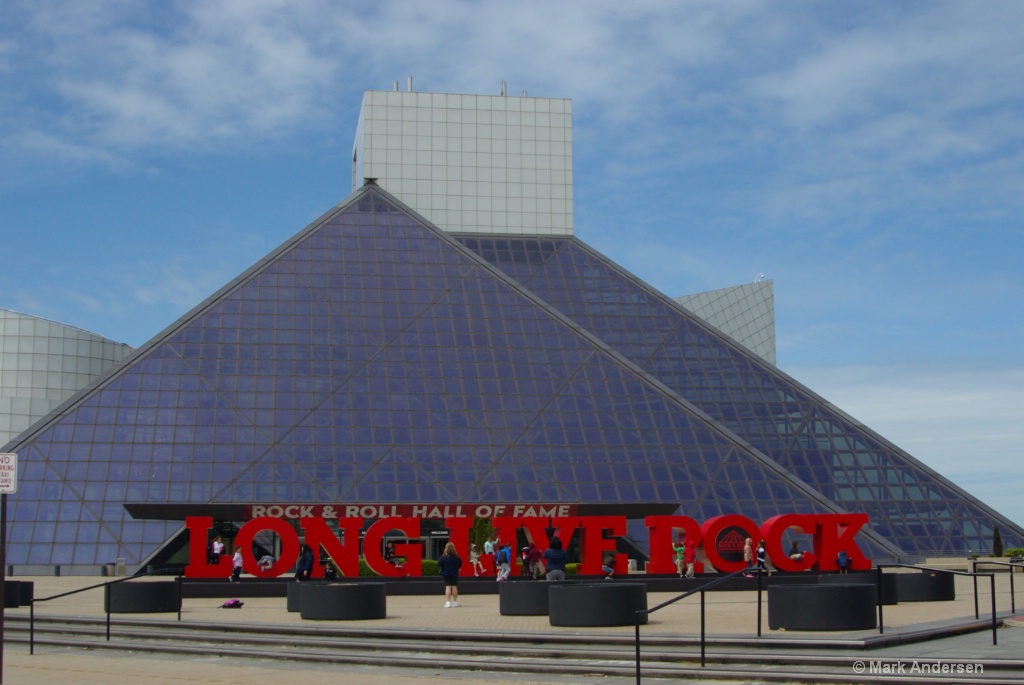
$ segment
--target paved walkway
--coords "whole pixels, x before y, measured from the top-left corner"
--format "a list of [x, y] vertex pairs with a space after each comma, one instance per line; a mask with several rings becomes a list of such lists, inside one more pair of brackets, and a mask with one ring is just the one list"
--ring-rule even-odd
[[[13, 685], [53, 685], [58, 682], [79, 685], [152, 685], [186, 683], [261, 685], [300, 682], [304, 685], [337, 684], [345, 675], [357, 677], [360, 685], [416, 684], [445, 681], [461, 685], [492, 684], [506, 676], [446, 671], [428, 666], [421, 671], [340, 665], [311, 665], [276, 661], [254, 662], [224, 657], [172, 657], [142, 654], [110, 654], [41, 647], [31, 657], [25, 644], [7, 644], [4, 649], [3, 682]], [[500, 616], [497, 595], [462, 595], [459, 608], [445, 609], [439, 581], [437, 596], [389, 596], [387, 619], [352, 622], [362, 629], [404, 629], [467, 634], [475, 631], [549, 634], [554, 632], [633, 635], [633, 627], [584, 629], [551, 627], [546, 616]], [[850, 657], [851, 670], [857, 660], [940, 658], [951, 662], [984, 659], [1018, 659], [1024, 657], [1024, 629], [1000, 629], [998, 646], [993, 646], [991, 630], [932, 641], [863, 652], [835, 650]], [[787, 639], [851, 638], [877, 636], [877, 630], [838, 634], [783, 632], [768, 630], [766, 596], [763, 611], [762, 638], [757, 637], [756, 594], [747, 592], [717, 592], [706, 595], [706, 624], [709, 638], [744, 638], [751, 645]], [[220, 609], [221, 599], [185, 599], [181, 621], [310, 626], [295, 614], [286, 611], [284, 598], [244, 598], [245, 606], [239, 610]], [[957, 577], [957, 600], [952, 602], [910, 603], [884, 607], [886, 635], [954, 619], [974, 619], [974, 590], [969, 578]], [[699, 636], [699, 598], [693, 597], [656, 612], [642, 629], [641, 636]], [[98, 589], [36, 605], [36, 615], [103, 616], [103, 591]], [[24, 577], [35, 582], [35, 596], [39, 599], [103, 581], [99, 578]], [[530, 675], [512, 678], [520, 685], [576, 685], [594, 683], [617, 685], [634, 680], [582, 675], [546, 678]], [[1001, 613], [1010, 609], [1009, 576], [997, 577], [997, 605]], [[978, 585], [981, 617], [986, 619], [991, 602], [987, 581]], [[653, 607], [675, 595], [650, 592], [647, 605]], [[27, 614], [28, 608], [6, 609], [7, 616]], [[155, 615], [177, 624], [175, 615]], [[231, 597], [230, 586], [225, 584], [224, 600]], [[345, 622], [330, 622], [332, 628]]]

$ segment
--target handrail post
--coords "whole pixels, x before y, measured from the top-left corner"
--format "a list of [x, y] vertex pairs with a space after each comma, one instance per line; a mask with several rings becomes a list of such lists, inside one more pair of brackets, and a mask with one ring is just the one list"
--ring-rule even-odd
[[883, 569], [882, 565], [876, 566], [877, 574], [877, 592], [876, 590], [878, 605], [877, 609], [878, 613], [878, 625], [880, 634], [884, 634], [884, 620], [882, 596], [882, 577]]
[[701, 666], [704, 667], [706, 663], [705, 658], [705, 646], [706, 642], [705, 621], [705, 591], [701, 591], [700, 613], [701, 635]]
[[640, 685], [641, 681], [640, 660], [640, 611], [638, 610], [635, 614], [635, 670], [636, 684]]
[[757, 591], [757, 636], [762, 638], [762, 575], [759, 570], [758, 576]]
[[177, 600], [177, 604], [178, 608], [177, 615], [177, 619], [180, 623], [181, 619], [183, 598], [182, 597], [182, 578], [180, 574], [176, 577]]
[[874, 575], [874, 596], [879, 602], [878, 608], [879, 616], [879, 626], [882, 626], [882, 566], [877, 566]]
[[34, 606], [35, 602], [33, 601], [30, 605], [30, 655], [34, 655]]
[[110, 584], [104, 585], [106, 620], [106, 639], [109, 643], [110, 639], [111, 616], [110, 611], [111, 604], [110, 589]]
[[993, 572], [990, 576], [991, 599], [992, 611], [992, 632], [993, 646], [997, 646], [997, 622], [996, 605], [995, 582], [995, 575]]
[[972, 578], [974, 591], [974, 595], [975, 617], [977, 621], [980, 617], [979, 612], [978, 588], [977, 581], [977, 561], [972, 559]]
[[1010, 562], [1009, 567], [1010, 584], [1011, 600], [1011, 613], [1015, 615], [1015, 602], [1014, 579], [1014, 564]]

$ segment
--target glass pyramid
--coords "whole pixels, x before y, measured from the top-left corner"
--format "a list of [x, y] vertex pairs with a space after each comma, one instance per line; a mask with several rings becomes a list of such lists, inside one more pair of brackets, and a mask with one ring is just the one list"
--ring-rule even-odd
[[1008, 548], [1024, 545], [1024, 531], [862, 424], [843, 414], [807, 388], [716, 331], [696, 317], [575, 238], [550, 239], [460, 235], [461, 242], [549, 303], [765, 454], [778, 465], [846, 510], [868, 513], [872, 529], [912, 556], [959, 554], [991, 548], [994, 527], [998, 526]]
[[[10, 515], [7, 564], [19, 565], [143, 563], [182, 527], [180, 520], [134, 520], [125, 507], [141, 504], [181, 512], [214, 505], [269, 503], [584, 503], [590, 505], [655, 505], [703, 520], [722, 513], [740, 513], [760, 522], [778, 513], [837, 512], [845, 509], [694, 407], [626, 357], [655, 359], [659, 340], [685, 327], [682, 321], [647, 313], [647, 292], [599, 260], [583, 274], [587, 289], [556, 269], [545, 277], [621, 327], [615, 334], [581, 328], [571, 297], [553, 306], [373, 185], [364, 187], [242, 274], [4, 449], [18, 453], [21, 471]], [[742, 378], [736, 368], [737, 404], [745, 396], [751, 422], [767, 422], [788, 385], [756, 375]], [[711, 338], [694, 346], [694, 358], [667, 362], [714, 366], [697, 394], [720, 397], [719, 380], [728, 357]], [[522, 258], [568, 260], [574, 253], [542, 241]], [[869, 555], [900, 553], [882, 536], [868, 530], [860, 539]], [[783, 403], [795, 412], [814, 402], [802, 396]], [[647, 324], [636, 336], [637, 315]]]

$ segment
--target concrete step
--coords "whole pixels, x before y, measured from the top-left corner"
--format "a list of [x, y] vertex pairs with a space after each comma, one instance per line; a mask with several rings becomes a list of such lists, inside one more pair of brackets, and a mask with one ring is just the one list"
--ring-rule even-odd
[[[533, 633], [481, 632], [454, 634], [442, 631], [368, 630], [314, 626], [257, 626], [184, 623], [142, 619], [117, 621], [107, 642], [105, 621], [93, 618], [49, 616], [35, 621], [36, 647], [144, 652], [169, 654], [247, 657], [261, 659], [391, 666], [418, 669], [434, 666], [461, 671], [488, 671], [507, 677], [517, 673], [575, 674], [586, 673], [610, 677], [635, 675], [635, 641], [623, 635], [540, 635]], [[724, 679], [816, 683], [839, 682], [879, 682], [876, 673], [857, 678], [850, 668], [854, 659], [869, 660], [858, 652], [840, 649], [831, 653], [806, 647], [808, 640], [777, 638], [761, 641], [720, 638], [706, 641], [706, 667], [700, 667], [701, 655], [699, 640], [641, 635], [641, 672], [648, 679]], [[989, 659], [981, 661], [985, 672], [962, 682], [1024, 684], [1024, 659]], [[28, 642], [29, 621], [21, 616], [7, 622], [5, 639], [15, 644]], [[932, 680], [902, 679], [885, 682], [936, 682]]]

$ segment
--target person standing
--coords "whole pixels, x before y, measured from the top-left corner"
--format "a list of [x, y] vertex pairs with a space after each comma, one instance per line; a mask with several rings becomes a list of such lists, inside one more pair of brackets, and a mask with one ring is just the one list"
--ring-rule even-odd
[[748, 537], [745, 540], [743, 551], [743, 558], [746, 563], [746, 570], [745, 577], [753, 577], [751, 570], [753, 566], [753, 546], [752, 539]]
[[542, 557], [544, 563], [547, 569], [546, 580], [551, 581], [565, 581], [565, 569], [567, 561], [567, 555], [563, 547], [561, 539], [557, 536], [553, 536], [549, 543], [549, 547], [543, 552]]
[[442, 554], [438, 561], [438, 565], [445, 589], [445, 608], [458, 607], [458, 577], [462, 562], [453, 543], [449, 541], [446, 545]]
[[696, 544], [691, 541], [685, 541], [684, 561], [686, 569], [685, 577], [689, 578], [695, 578], [695, 566], [697, 554]]
[[681, 539], [679, 543], [671, 545], [676, 556], [675, 561], [677, 570], [679, 577], [683, 577], [684, 573], [684, 566], [685, 548], [684, 543]]
[[534, 580], [539, 580], [541, 575], [542, 562], [541, 561], [541, 552], [533, 542], [530, 542], [527, 549], [527, 561], [529, 572], [529, 576]]
[[837, 557], [836, 562], [841, 574], [847, 574], [852, 563], [852, 560], [845, 550], [841, 550]]
[[767, 571], [766, 564], [766, 544], [764, 540], [761, 540], [758, 545], [756, 552], [757, 566], [759, 573], [763, 573]]
[[312, 549], [307, 544], [303, 543], [300, 548], [300, 553], [296, 565], [295, 579], [298, 581], [308, 581], [312, 576], [314, 560]]
[[243, 560], [241, 550], [240, 548], [236, 547], [232, 560], [232, 569], [231, 582], [240, 582], [240, 577], [242, 572]]
[[511, 547], [508, 545], [501, 545], [499, 542], [496, 554], [496, 559], [499, 569], [496, 581], [505, 581], [509, 577], [511, 570]]

